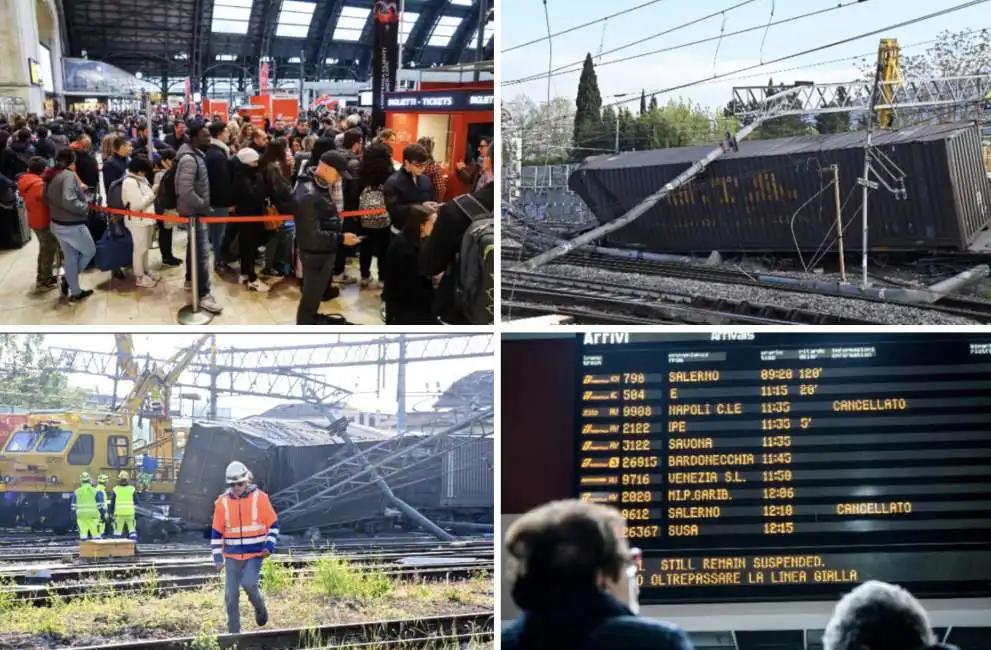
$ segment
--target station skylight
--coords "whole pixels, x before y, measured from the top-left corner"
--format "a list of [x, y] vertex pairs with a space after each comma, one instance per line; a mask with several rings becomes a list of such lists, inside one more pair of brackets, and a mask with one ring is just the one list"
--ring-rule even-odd
[[237, 55], [233, 54], [218, 54], [215, 56], [215, 60], [220, 61], [233, 61], [237, 60]]
[[[494, 35], [494, 22], [490, 22], [485, 25], [484, 37], [483, 35], [484, 41], [483, 43], [486, 47]], [[472, 37], [467, 45], [467, 49], [473, 49], [477, 41], [478, 33], [477, 27], [473, 32]]]
[[434, 47], [447, 47], [458, 27], [461, 23], [463, 18], [455, 16], [442, 16], [439, 19], [427, 43], [427, 46]]
[[370, 15], [371, 9], [362, 7], [348, 6], [344, 6], [341, 11], [335, 30], [332, 36], [333, 40], [356, 42], [359, 40]]
[[291, 57], [288, 59], [288, 63], [293, 64], [297, 64], [301, 62], [301, 58], [297, 56], [295, 57]]
[[420, 15], [419, 13], [413, 12], [405, 12], [401, 14], [400, 33], [400, 38], [403, 43], [407, 41], [409, 34], [414, 26]]
[[303, 2], [299, 0], [283, 0], [277, 24], [276, 36], [291, 38], [306, 38], [308, 34], [316, 4], [312, 2]]
[[212, 17], [212, 32], [239, 34], [243, 35], [247, 34], [252, 6], [254, 0], [215, 0]]
[[450, 0], [452, 5], [463, 6], [472, 6], [475, 0]]

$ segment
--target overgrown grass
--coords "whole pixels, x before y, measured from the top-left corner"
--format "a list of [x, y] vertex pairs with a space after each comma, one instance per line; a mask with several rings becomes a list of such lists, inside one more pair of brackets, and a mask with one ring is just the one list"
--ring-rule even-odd
[[293, 567], [289, 564], [284, 562], [268, 560], [262, 564], [261, 573], [261, 585], [265, 594], [279, 594], [287, 590], [293, 585], [294, 579], [294, 572]]
[[338, 598], [348, 598], [360, 601], [372, 601], [387, 596], [392, 589], [393, 584], [389, 577], [379, 572], [364, 572], [337, 556], [332, 555], [321, 559], [315, 564], [312, 584], [320, 595]]
[[[195, 637], [190, 650], [215, 650], [217, 634], [227, 632], [222, 577], [199, 589], [159, 594], [159, 575], [151, 570], [144, 575], [145, 586], [137, 592], [116, 592], [101, 578], [100, 587], [91, 594], [66, 601], [49, 591], [48, 606], [40, 607], [18, 599], [0, 587], [0, 647], [56, 647], [181, 636]], [[463, 582], [439, 583], [396, 581], [381, 573], [368, 573], [333, 555], [314, 564], [312, 573], [298, 574], [281, 562], [265, 561], [262, 576], [272, 627], [308, 627], [368, 620], [423, 617], [493, 608], [493, 581], [484, 571]], [[247, 632], [254, 628], [254, 615], [245, 595], [241, 596], [242, 624]]]

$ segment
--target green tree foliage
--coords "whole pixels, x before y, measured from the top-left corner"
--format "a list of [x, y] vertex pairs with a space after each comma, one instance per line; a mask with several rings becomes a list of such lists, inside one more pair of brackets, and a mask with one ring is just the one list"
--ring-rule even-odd
[[[913, 81], [945, 77], [967, 76], [988, 73], [991, 69], [991, 32], [987, 29], [976, 30], [968, 28], [956, 32], [944, 31], [938, 34], [935, 43], [920, 54], [913, 55], [901, 53], [899, 67], [903, 79]], [[968, 120], [980, 117], [980, 106], [922, 109], [903, 109], [895, 113], [895, 128], [906, 126], [920, 122]], [[874, 82], [877, 62], [873, 59], [863, 59], [860, 63], [863, 79]]]
[[573, 141], [573, 158], [578, 161], [601, 152], [596, 150], [609, 148], [601, 146], [607, 141], [603, 128], [602, 115], [602, 100], [591, 55], [589, 52], [586, 57], [580, 77], [577, 91]]
[[[803, 116], [799, 115], [780, 117], [769, 120], [759, 127], [749, 138], [759, 140], [781, 138], [805, 135], [814, 132], [814, 129], [805, 123]], [[773, 79], [769, 79], [767, 94], [769, 95], [785, 90], [786, 86], [782, 83], [777, 86], [774, 85]], [[796, 98], [791, 105], [796, 108], [801, 108], [800, 100]]]
[[[841, 133], [851, 131], [851, 112], [842, 112], [840, 113], [825, 113], [816, 115], [815, 122], [816, 129], [820, 134]], [[837, 90], [836, 99], [828, 104], [829, 107], [840, 107], [849, 105], [849, 97], [845, 87], [841, 87]]]
[[646, 99], [645, 90], [642, 91], [640, 102], [640, 111], [639, 111], [641, 115], [647, 112], [647, 103]]
[[625, 151], [677, 147], [701, 144], [715, 144], [722, 140], [726, 131], [736, 131], [738, 127], [736, 120], [712, 112], [697, 104], [680, 99], [676, 100], [672, 99], [663, 107], [658, 106], [655, 97], [654, 108], [635, 117], [629, 109], [624, 108], [619, 112], [620, 128], [620, 149]]
[[[907, 79], [921, 79], [939, 77], [951, 77], [984, 74], [991, 70], [991, 33], [988, 29], [976, 30], [969, 28], [956, 32], [944, 31], [939, 34], [935, 43], [920, 55], [902, 55], [900, 62], [902, 76]], [[875, 62], [870, 62], [869, 70], [871, 79], [874, 73]]]
[[[557, 164], [571, 161], [572, 127], [575, 111], [569, 99], [562, 97], [553, 98], [549, 105], [545, 102], [536, 103], [525, 95], [520, 95], [507, 102], [505, 106], [523, 126], [522, 138], [522, 159], [524, 164]], [[509, 161], [507, 149], [505, 159]]]
[[69, 387], [67, 377], [44, 352], [44, 336], [35, 334], [0, 334], [0, 406], [31, 409], [82, 408], [86, 393]]

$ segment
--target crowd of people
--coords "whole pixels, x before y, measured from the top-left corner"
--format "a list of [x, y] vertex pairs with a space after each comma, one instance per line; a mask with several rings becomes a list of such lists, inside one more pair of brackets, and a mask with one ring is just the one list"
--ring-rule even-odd
[[[518, 650], [558, 648], [594, 650], [693, 650], [689, 637], [675, 625], [639, 616], [638, 550], [631, 548], [624, 534], [626, 522], [618, 510], [605, 505], [575, 500], [562, 500], [539, 506], [514, 521], [505, 535], [507, 558], [505, 573], [513, 601], [525, 613], [501, 631], [502, 650]], [[904, 588], [877, 581], [865, 581], [839, 600], [822, 636], [822, 650], [953, 650], [952, 646], [940, 642], [935, 636], [923, 606]]]
[[[69, 304], [87, 299], [95, 288], [84, 287], [83, 272], [95, 263], [119, 280], [131, 275], [137, 288], [152, 292], [160, 280], [149, 254], [157, 235], [161, 267], [185, 266], [186, 290], [193, 291], [191, 265], [195, 259], [199, 308], [219, 315], [224, 310], [211, 288], [212, 270], [222, 278], [237, 279], [246, 291], [265, 293], [282, 277], [302, 278], [297, 324], [347, 321], [320, 313], [321, 303], [336, 298], [344, 285], [358, 284], [361, 291], [380, 292], [386, 324], [485, 324], [492, 321], [492, 213], [494, 201], [493, 148], [488, 138], [480, 142], [469, 160], [457, 162], [452, 169], [471, 192], [460, 197], [448, 198], [449, 172], [434, 159], [434, 141], [426, 136], [399, 149], [398, 134], [388, 129], [372, 134], [368, 116], [352, 108], [345, 114], [306, 114], [288, 124], [280, 118], [257, 127], [238, 115], [177, 116], [162, 108], [150, 117], [129, 113], [64, 113], [55, 118], [0, 116], [0, 210], [18, 194], [38, 243], [36, 290], [46, 292], [61, 287]], [[196, 255], [191, 254], [188, 236], [184, 260], [176, 256], [173, 243], [174, 230], [189, 228], [196, 223]], [[207, 223], [191, 218], [233, 216], [271, 216], [264, 221]], [[129, 260], [97, 252], [125, 246], [129, 246]], [[358, 257], [358, 276], [348, 273], [348, 258]]]

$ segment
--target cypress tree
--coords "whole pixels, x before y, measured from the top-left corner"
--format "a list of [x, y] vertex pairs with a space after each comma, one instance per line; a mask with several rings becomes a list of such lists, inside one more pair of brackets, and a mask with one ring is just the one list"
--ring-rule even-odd
[[655, 112], [658, 108], [658, 103], [656, 95], [652, 95], [649, 106], [649, 112]]
[[641, 98], [640, 103], [640, 114], [642, 115], [647, 112], [647, 103], [646, 99], [645, 90], [642, 90]]
[[576, 161], [582, 161], [585, 157], [598, 153], [593, 150], [599, 148], [604, 139], [601, 114], [602, 102], [591, 53], [587, 53], [577, 89], [573, 155]]

